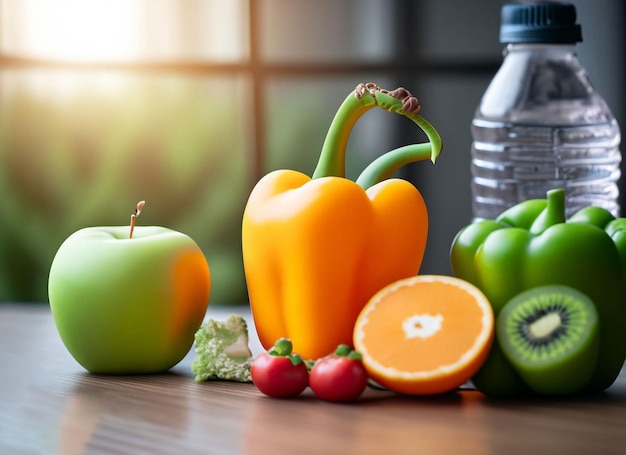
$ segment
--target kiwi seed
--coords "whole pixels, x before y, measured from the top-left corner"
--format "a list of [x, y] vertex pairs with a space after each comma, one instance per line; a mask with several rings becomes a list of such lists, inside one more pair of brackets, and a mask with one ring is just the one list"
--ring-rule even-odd
[[599, 347], [599, 325], [597, 309], [589, 297], [574, 288], [558, 285], [549, 285], [535, 288], [523, 292], [512, 299], [503, 307], [496, 321], [496, 336], [504, 354], [530, 389], [538, 393], [550, 395], [561, 395], [577, 393], [582, 390], [593, 374], [597, 362]]

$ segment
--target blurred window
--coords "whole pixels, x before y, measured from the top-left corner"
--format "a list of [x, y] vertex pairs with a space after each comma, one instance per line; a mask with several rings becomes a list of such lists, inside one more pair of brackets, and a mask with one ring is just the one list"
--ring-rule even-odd
[[[403, 84], [419, 96], [421, 87], [449, 83], [461, 75], [476, 95], [499, 62], [488, 47], [472, 47], [471, 39], [455, 54], [446, 30], [447, 12], [434, 1], [392, 0], [227, 0], [0, 0], [0, 205], [0, 300], [46, 300], [47, 269], [58, 246], [70, 233], [88, 224], [123, 224], [137, 200], [147, 200], [141, 222], [166, 225], [191, 235], [206, 252], [213, 274], [213, 301], [224, 303], [246, 300], [240, 245], [240, 220], [249, 191], [260, 177], [274, 168], [293, 168], [310, 174], [314, 168], [326, 133], [339, 104], [359, 82], [375, 82], [390, 89]], [[347, 177], [354, 177], [376, 156], [406, 143], [424, 140], [419, 131], [400, 117], [374, 111], [359, 121], [351, 135], [347, 153]], [[406, 178], [420, 179], [409, 166]], [[451, 138], [463, 142], [469, 132]], [[441, 115], [452, 123], [449, 111]], [[437, 104], [432, 95], [425, 103]], [[465, 111], [452, 109], [457, 117]], [[443, 50], [432, 54], [426, 48]]]

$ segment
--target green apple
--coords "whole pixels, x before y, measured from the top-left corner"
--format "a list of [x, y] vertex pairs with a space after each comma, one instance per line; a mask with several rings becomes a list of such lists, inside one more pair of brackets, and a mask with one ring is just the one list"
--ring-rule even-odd
[[141, 374], [163, 372], [177, 364], [189, 351], [208, 307], [211, 283], [209, 266], [203, 253], [197, 244], [185, 234], [160, 226], [140, 226], [135, 228], [132, 222], [130, 236], [128, 227], [90, 227], [79, 230], [67, 238], [56, 253], [50, 268], [48, 287], [50, 305], [56, 326], [65, 346], [78, 363], [91, 373], [114, 374]]

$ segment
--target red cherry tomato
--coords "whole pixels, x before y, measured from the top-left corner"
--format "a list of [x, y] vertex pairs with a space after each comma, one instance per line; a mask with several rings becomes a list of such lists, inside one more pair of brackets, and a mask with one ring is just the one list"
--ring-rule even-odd
[[297, 396], [304, 391], [308, 384], [308, 370], [305, 363], [298, 354], [292, 354], [292, 345], [290, 341], [284, 338], [277, 341], [274, 347], [267, 352], [261, 354], [255, 358], [251, 366], [251, 377], [253, 382], [261, 392], [269, 396], [277, 398], [288, 398]]
[[346, 345], [340, 345], [334, 353], [321, 359], [316, 362], [310, 372], [309, 379], [309, 385], [316, 396], [322, 400], [334, 402], [346, 402], [356, 400], [363, 392], [367, 386], [368, 380], [368, 375], [362, 363], [360, 354]]

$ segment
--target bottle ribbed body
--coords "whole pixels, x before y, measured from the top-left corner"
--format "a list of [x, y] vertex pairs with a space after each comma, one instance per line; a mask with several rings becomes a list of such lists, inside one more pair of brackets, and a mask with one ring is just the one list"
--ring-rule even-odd
[[593, 205], [605, 208], [617, 216], [619, 212], [617, 183], [620, 177], [620, 130], [607, 104], [590, 83], [585, 70], [577, 59], [573, 45], [537, 44], [509, 44], [501, 67], [486, 90], [472, 122], [472, 178], [473, 214], [475, 219], [494, 218], [506, 209], [527, 199], [544, 198], [549, 189], [562, 188], [566, 191], [568, 216], [586, 206]]

